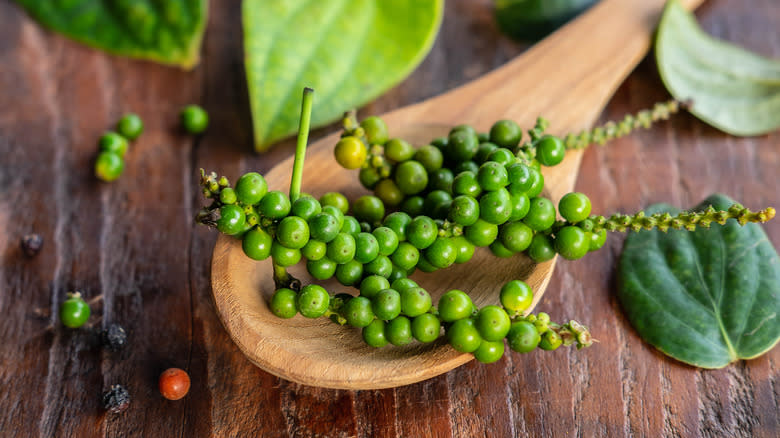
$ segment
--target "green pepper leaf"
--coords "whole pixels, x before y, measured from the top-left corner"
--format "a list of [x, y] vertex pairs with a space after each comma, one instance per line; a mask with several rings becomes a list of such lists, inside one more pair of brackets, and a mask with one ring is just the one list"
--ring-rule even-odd
[[15, 0], [42, 24], [79, 42], [118, 55], [151, 60], [165, 64], [176, 65], [186, 69], [192, 68], [198, 62], [201, 41], [206, 22], [207, 0]]
[[300, 90], [308, 86], [315, 90], [311, 125], [317, 127], [337, 119], [345, 111], [368, 102], [409, 75], [432, 46], [442, 18], [443, 0], [346, 1], [294, 0], [278, 1], [244, 0], [242, 13], [243, 19], [246, 70], [256, 150], [265, 151], [270, 144], [295, 132], [300, 114]]
[[[780, 259], [760, 225], [752, 223], [741, 226], [732, 218], [724, 225], [712, 224], [710, 228], [698, 228], [694, 231], [670, 230], [666, 233], [656, 230], [631, 233], [626, 239], [619, 263], [619, 300], [630, 322], [643, 339], [668, 355], [683, 362], [705, 368], [721, 368], [736, 360], [754, 358], [773, 348], [780, 336]], [[728, 209], [734, 202], [727, 197], [717, 194], [706, 199], [694, 210], [702, 210], [711, 204], [716, 209]], [[680, 211], [663, 203], [648, 208], [648, 214], [666, 211], [674, 215]]]
[[701, 120], [729, 134], [741, 136], [759, 135], [773, 131], [780, 127], [780, 60], [765, 58], [735, 46], [710, 37], [697, 24], [694, 16], [683, 7], [678, 0], [670, 0], [667, 4], [658, 29], [656, 41], [656, 59], [661, 77], [670, 93], [680, 101], [692, 100], [690, 111]]
[[501, 31], [514, 39], [521, 41], [536, 41], [548, 35], [593, 5], [598, 0], [494, 0], [494, 11], [495, 17]]

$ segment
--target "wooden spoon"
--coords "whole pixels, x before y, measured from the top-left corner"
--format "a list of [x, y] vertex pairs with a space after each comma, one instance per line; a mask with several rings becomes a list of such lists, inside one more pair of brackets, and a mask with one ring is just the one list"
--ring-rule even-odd
[[[551, 132], [561, 134], [582, 130], [592, 125], [615, 90], [648, 50], [652, 33], [663, 8], [664, 0], [602, 0], [588, 12], [506, 65], [475, 81], [432, 99], [382, 115], [389, 127], [391, 136], [409, 139], [423, 145], [456, 124], [467, 123], [484, 132], [498, 119], [513, 119], [526, 129], [532, 127], [537, 116], [542, 115], [551, 122]], [[448, 371], [471, 360], [473, 355], [455, 352], [442, 338], [431, 344], [413, 343], [407, 346], [375, 349], [364, 344], [359, 329], [339, 326], [323, 318], [312, 320], [298, 315], [291, 319], [280, 319], [271, 313], [267, 305], [274, 291], [271, 261], [257, 262], [244, 256], [239, 239], [220, 236], [213, 253], [212, 284], [216, 308], [225, 327], [245, 355], [260, 368], [285, 379], [313, 386], [349, 389], [374, 389], [400, 386], [424, 380]], [[541, 297], [551, 276], [556, 260], [536, 265], [523, 255], [501, 260], [482, 249], [470, 262], [431, 274], [414, 275], [415, 280], [432, 293], [435, 303], [443, 291], [455, 288], [467, 291], [478, 306], [497, 303], [500, 286], [509, 279], [523, 279], [535, 290], [534, 306]], [[332, 149], [340, 134], [335, 133], [308, 147], [302, 191], [318, 196], [329, 191], [340, 191], [352, 199], [365, 191], [359, 187], [356, 173], [341, 169], [334, 159]], [[544, 169], [546, 195], [554, 201], [573, 189], [582, 151], [570, 151], [560, 165]], [[270, 188], [288, 190], [292, 163], [292, 157], [280, 163], [265, 176]], [[312, 281], [303, 268], [290, 271], [306, 284]], [[330, 292], [347, 290], [333, 281], [324, 285]], [[686, 0], [686, 7], [695, 8], [703, 0]]]

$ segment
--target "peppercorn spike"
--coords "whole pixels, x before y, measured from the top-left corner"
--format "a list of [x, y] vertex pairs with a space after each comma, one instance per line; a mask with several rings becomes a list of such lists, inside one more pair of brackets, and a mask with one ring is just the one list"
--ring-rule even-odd
[[[656, 228], [664, 232], [670, 228], [677, 229], [684, 229], [692, 231], [697, 227], [709, 228], [712, 221], [724, 225], [728, 219], [735, 219], [742, 225], [751, 222], [766, 222], [775, 217], [775, 209], [770, 207], [757, 212], [753, 212], [739, 204], [735, 204], [725, 210], [716, 210], [711, 206], [701, 212], [687, 211], [681, 212], [675, 216], [668, 213], [657, 213], [648, 217], [641, 211], [632, 216], [616, 213], [608, 218], [601, 216], [590, 216], [588, 225], [593, 224], [591, 232], [597, 233], [603, 230], [624, 232], [631, 228], [634, 232], [643, 229], [648, 230]], [[579, 224], [565, 223], [555, 225], [559, 228], [569, 225], [578, 225], [584, 230], [586, 229]]]

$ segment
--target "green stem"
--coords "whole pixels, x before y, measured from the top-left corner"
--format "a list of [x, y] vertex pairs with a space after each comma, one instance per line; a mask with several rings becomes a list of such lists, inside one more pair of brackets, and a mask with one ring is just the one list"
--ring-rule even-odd
[[289, 288], [295, 290], [296, 292], [300, 290], [300, 281], [293, 277], [287, 272], [286, 268], [273, 262], [274, 276], [273, 276], [276, 289], [285, 288]]
[[290, 199], [292, 203], [300, 197], [304, 161], [310, 126], [313, 96], [314, 89], [306, 87], [303, 91], [302, 105], [300, 121], [295, 155], [290, 190]]

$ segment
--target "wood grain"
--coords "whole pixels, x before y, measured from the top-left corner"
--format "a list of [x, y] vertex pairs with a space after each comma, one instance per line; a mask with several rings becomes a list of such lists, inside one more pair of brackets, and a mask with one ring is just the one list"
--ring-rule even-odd
[[[642, 342], [624, 318], [614, 297], [614, 268], [623, 237], [611, 235], [605, 248], [577, 262], [560, 261], [539, 308], [557, 319], [576, 318], [588, 324], [601, 343], [588, 350], [511, 354], [489, 367], [470, 363], [435, 378], [396, 389], [361, 391], [324, 390], [287, 382], [260, 370], [244, 357], [222, 327], [210, 299], [209, 266], [216, 235], [192, 225], [191, 218], [202, 202], [195, 188], [199, 166], [234, 177], [250, 169], [265, 172], [292, 153], [292, 142], [285, 142], [265, 156], [252, 155], [251, 126], [243, 76], [238, 4], [213, 2], [201, 65], [193, 74], [101, 54], [43, 30], [9, 0], [0, 0], [0, 230], [0, 436], [392, 436], [714, 436], [775, 437], [780, 427], [779, 348], [758, 359], [706, 372], [673, 362]], [[715, 191], [725, 192], [754, 209], [778, 203], [780, 161], [778, 133], [752, 138], [734, 138], [718, 132], [685, 114], [665, 123], [584, 153], [575, 189], [590, 194], [596, 212], [629, 212], [658, 201], [691, 206]], [[376, 115], [437, 95], [488, 72], [520, 53], [524, 48], [499, 35], [492, 20], [489, 0], [452, 0], [448, 2], [442, 31], [429, 57], [409, 79], [361, 111]], [[780, 4], [774, 0], [709, 0], [696, 13], [707, 31], [768, 56], [780, 57]], [[132, 146], [125, 175], [113, 185], [98, 184], [90, 175], [98, 136], [128, 110], [138, 111], [147, 123], [146, 133]], [[105, 297], [92, 305], [96, 327], [119, 321], [131, 332], [132, 347], [118, 356], [100, 351], [91, 332], [61, 330], [53, 314], [70, 288], [80, 288], [90, 297]], [[600, 120], [611, 119], [668, 98], [650, 60], [641, 64], [610, 100]], [[188, 369], [194, 383], [188, 397], [176, 403], [163, 400], [156, 390], [156, 375], [170, 365]], [[213, 118], [209, 132], [199, 140], [177, 133], [177, 109], [192, 102], [203, 104]], [[129, 410], [117, 416], [102, 413], [99, 394], [112, 383], [126, 384], [134, 397]], [[18, 249], [18, 239], [30, 230], [44, 235], [44, 251], [27, 260]], [[772, 243], [780, 244], [780, 221], [764, 226]]]

